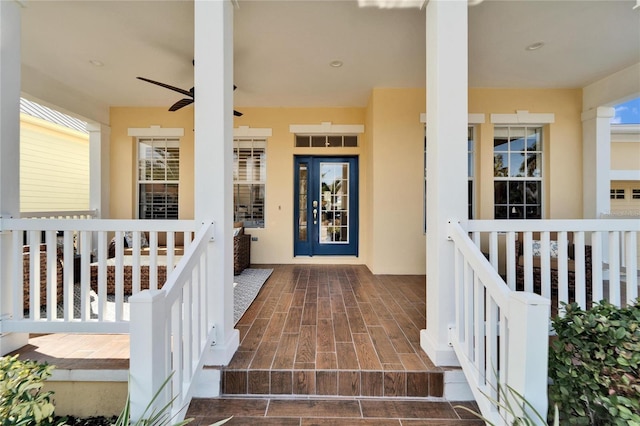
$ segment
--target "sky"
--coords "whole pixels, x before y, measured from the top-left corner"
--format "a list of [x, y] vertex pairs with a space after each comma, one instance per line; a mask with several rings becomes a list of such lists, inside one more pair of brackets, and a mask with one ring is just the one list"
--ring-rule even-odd
[[640, 98], [637, 98], [615, 106], [615, 116], [612, 118], [611, 123], [628, 124], [640, 124]]

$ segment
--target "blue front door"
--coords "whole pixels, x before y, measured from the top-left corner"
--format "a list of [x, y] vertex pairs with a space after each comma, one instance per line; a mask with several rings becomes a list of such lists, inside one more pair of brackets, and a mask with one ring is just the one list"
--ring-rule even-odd
[[294, 205], [296, 209], [294, 215], [294, 255], [358, 255], [358, 157], [337, 157], [295, 156], [295, 190]]

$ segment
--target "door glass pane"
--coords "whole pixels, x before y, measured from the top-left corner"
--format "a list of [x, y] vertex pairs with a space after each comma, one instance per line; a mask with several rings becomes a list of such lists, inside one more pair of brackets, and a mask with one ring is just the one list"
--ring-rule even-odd
[[298, 241], [307, 241], [307, 191], [308, 167], [306, 163], [300, 163], [298, 171], [299, 190], [298, 223]]
[[320, 165], [320, 213], [319, 236], [320, 243], [336, 243], [347, 244], [349, 241], [349, 225], [348, 221], [349, 211], [348, 199], [349, 173], [349, 163], [345, 162], [336, 162], [328, 163], [321, 162]]

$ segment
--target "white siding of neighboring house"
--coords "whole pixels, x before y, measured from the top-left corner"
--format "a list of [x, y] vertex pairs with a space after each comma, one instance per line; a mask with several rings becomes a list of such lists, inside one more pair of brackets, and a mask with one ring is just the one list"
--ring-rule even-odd
[[22, 212], [72, 210], [89, 210], [89, 138], [88, 134], [21, 113], [20, 138], [20, 207]]

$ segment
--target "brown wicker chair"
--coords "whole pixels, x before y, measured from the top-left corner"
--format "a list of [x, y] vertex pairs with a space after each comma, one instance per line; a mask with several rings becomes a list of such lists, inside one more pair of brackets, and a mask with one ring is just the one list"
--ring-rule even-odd
[[239, 275], [245, 268], [249, 267], [250, 263], [251, 235], [246, 234], [242, 231], [238, 236], [234, 236], [234, 275]]
[[[523, 233], [518, 233], [518, 238], [516, 242], [516, 289], [521, 291], [524, 290], [524, 273], [523, 238]], [[569, 301], [575, 301], [575, 278], [576, 268], [574, 244], [569, 240], [568, 255], [569, 255], [567, 277], [568, 285]], [[585, 275], [587, 302], [591, 299], [592, 285], [592, 247], [589, 245], [585, 245]], [[557, 259], [552, 258], [550, 276], [551, 286], [552, 306], [557, 306], [558, 294], [559, 273], [557, 265]], [[533, 282], [534, 292], [541, 294], [541, 281], [542, 275], [539, 256], [533, 256]], [[539, 239], [538, 235], [534, 234], [533, 239]], [[555, 239], [554, 234], [551, 239]]]
[[[23, 309], [26, 311], [30, 309], [30, 303], [31, 299], [30, 290], [30, 246], [26, 245], [23, 248]], [[47, 261], [46, 244], [39, 245], [40, 251], [40, 306], [46, 306], [47, 298]], [[63, 291], [63, 272], [62, 263], [60, 259], [60, 253], [58, 250], [56, 257], [56, 271], [57, 293], [57, 302], [62, 301]]]

